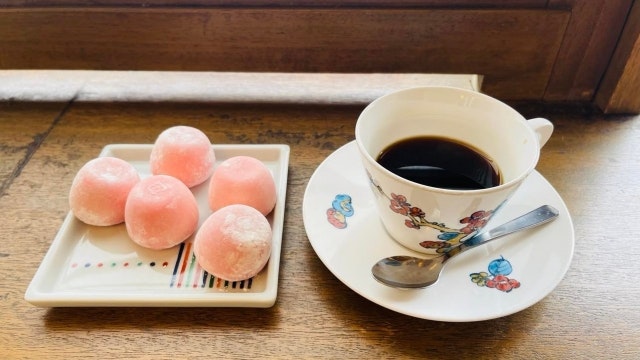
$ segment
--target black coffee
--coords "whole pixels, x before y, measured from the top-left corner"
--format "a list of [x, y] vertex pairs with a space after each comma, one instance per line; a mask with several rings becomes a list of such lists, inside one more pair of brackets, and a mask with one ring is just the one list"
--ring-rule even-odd
[[448, 189], [465, 190], [483, 189], [498, 186], [501, 182], [501, 175], [495, 163], [490, 159], [471, 147], [455, 140], [441, 137], [415, 137], [402, 140], [390, 145], [378, 155], [377, 160], [382, 166], [399, 176], [417, 183], [429, 186]]

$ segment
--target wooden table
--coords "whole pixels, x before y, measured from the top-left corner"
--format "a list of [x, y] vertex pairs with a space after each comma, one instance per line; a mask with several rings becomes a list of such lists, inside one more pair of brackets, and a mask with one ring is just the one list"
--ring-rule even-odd
[[[2, 215], [0, 235], [0, 358], [62, 358], [67, 359], [108, 358], [128, 359], [141, 358], [410, 358], [467, 359], [492, 358], [561, 359], [640, 359], [640, 249], [635, 238], [640, 229], [640, 116], [606, 117], [581, 108], [561, 109], [521, 105], [517, 107], [527, 117], [544, 116], [556, 123], [555, 133], [544, 148], [538, 169], [562, 195], [573, 217], [576, 235], [575, 255], [569, 271], [558, 287], [539, 303], [512, 315], [482, 322], [450, 323], [425, 320], [401, 315], [368, 301], [336, 279], [317, 257], [306, 236], [301, 213], [303, 193], [310, 176], [323, 159], [352, 139], [355, 121], [363, 106], [322, 106], [181, 103], [99, 103], [73, 102], [31, 103], [9, 102], [0, 104], [0, 207]], [[68, 211], [67, 193], [75, 173], [87, 161], [96, 156], [104, 145], [112, 143], [152, 143], [161, 130], [179, 123], [201, 128], [216, 143], [283, 143], [291, 146], [291, 152], [278, 297], [272, 308], [38, 308], [23, 299], [27, 287]]]

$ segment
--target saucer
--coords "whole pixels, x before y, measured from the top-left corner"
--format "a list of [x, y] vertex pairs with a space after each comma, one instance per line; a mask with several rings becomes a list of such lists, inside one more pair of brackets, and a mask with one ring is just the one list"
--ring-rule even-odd
[[423, 319], [454, 322], [480, 321], [506, 316], [528, 308], [544, 298], [560, 283], [570, 266], [574, 249], [574, 231], [571, 218], [565, 203], [549, 182], [535, 170], [517, 192], [492, 219], [489, 228], [505, 222], [544, 204], [548, 204], [558, 209], [560, 215], [555, 221], [538, 228], [514, 234], [463, 253], [448, 262], [438, 282], [429, 288], [414, 290], [402, 290], [389, 287], [377, 282], [371, 274], [371, 267], [382, 258], [394, 255], [429, 256], [409, 250], [393, 240], [386, 232], [378, 217], [371, 188], [361, 163], [355, 142], [350, 142], [337, 150], [321, 163], [309, 180], [303, 199], [303, 218], [308, 238], [315, 252], [328, 269], [340, 280], [355, 292], [375, 303], [396, 312]]

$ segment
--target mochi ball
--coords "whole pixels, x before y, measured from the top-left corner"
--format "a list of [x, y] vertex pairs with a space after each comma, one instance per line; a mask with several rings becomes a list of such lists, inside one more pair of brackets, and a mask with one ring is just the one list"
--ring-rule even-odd
[[175, 126], [165, 130], [159, 135], [154, 144], [150, 156], [150, 161], [151, 173], [155, 175], [170, 175], [182, 181], [186, 186], [190, 188], [205, 182], [212, 174], [215, 161], [215, 155], [208, 137], [201, 131], [193, 127], [185, 126]]
[[182, 242], [194, 233], [197, 228], [199, 217], [199, 212], [196, 199], [188, 187], [178, 179], [167, 175], [154, 175], [140, 181], [131, 191], [127, 199], [124, 213], [126, 229], [131, 239], [137, 244], [146, 248], [157, 250], [169, 248]]
[[215, 211], [231, 204], [243, 204], [253, 207], [265, 216], [273, 210], [276, 202], [276, 188], [275, 183], [270, 171], [262, 162], [255, 158], [247, 156], [236, 156], [223, 161], [215, 170], [210, 180], [208, 196], [210, 210]]
[[270, 257], [272, 245], [272, 231], [269, 223], [265, 216], [255, 209], [247, 205], [237, 204], [224, 207], [211, 214], [202, 225], [196, 234], [194, 242], [194, 254], [201, 267], [216, 277], [231, 281], [245, 280], [255, 276], [263, 269]]
[[86, 224], [100, 226], [109, 226], [124, 222], [125, 203], [130, 191], [140, 180], [139, 174], [131, 164], [121, 159], [113, 157], [100, 157], [89, 161], [80, 169], [74, 178], [69, 193], [69, 203], [71, 210], [76, 217]]

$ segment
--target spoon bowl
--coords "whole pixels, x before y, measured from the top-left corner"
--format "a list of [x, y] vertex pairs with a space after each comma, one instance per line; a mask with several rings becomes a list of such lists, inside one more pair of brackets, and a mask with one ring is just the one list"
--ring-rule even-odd
[[450, 250], [444, 253], [427, 258], [421, 258], [401, 255], [388, 257], [380, 260], [371, 269], [374, 278], [385, 285], [397, 288], [425, 288], [437, 282], [446, 262], [453, 257], [465, 251], [515, 232], [538, 226], [554, 220], [559, 214], [558, 210], [549, 205], [544, 205], [532, 211], [494, 228], [483, 232], [471, 238]]

